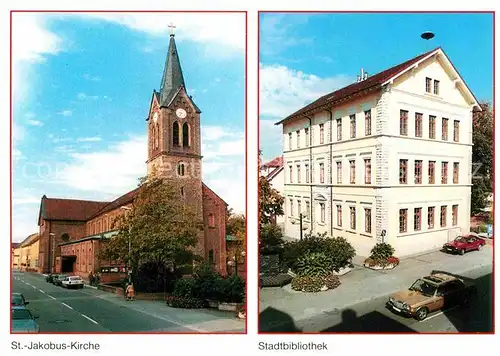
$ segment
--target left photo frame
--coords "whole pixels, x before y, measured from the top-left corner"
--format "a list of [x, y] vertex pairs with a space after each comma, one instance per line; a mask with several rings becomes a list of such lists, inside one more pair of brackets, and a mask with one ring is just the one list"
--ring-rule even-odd
[[11, 11], [11, 329], [11, 333], [73, 334], [124, 333], [214, 333], [245, 334], [246, 324], [246, 112], [247, 12], [55, 12]]

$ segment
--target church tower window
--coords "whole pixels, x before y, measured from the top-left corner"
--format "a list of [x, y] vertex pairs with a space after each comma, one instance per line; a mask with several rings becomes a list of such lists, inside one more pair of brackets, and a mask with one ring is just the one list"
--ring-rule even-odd
[[185, 166], [183, 162], [180, 162], [178, 165], [177, 170], [178, 176], [184, 176], [185, 174]]
[[186, 123], [184, 123], [183, 126], [183, 147], [189, 147], [190, 145], [190, 140], [189, 125]]
[[157, 149], [159, 146], [159, 126], [157, 122], [155, 132], [155, 148]]
[[209, 214], [208, 219], [208, 224], [210, 228], [214, 228], [215, 226], [215, 218], [214, 214]]
[[185, 196], [184, 187], [181, 187], [180, 189], [180, 193], [183, 198]]
[[179, 124], [178, 122], [174, 122], [173, 125], [173, 144], [174, 146], [178, 146], [180, 145], [179, 138], [179, 130], [180, 132]]

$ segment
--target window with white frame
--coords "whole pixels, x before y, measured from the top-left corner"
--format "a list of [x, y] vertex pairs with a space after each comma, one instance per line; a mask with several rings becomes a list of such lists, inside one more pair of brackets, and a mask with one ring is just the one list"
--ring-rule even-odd
[[337, 213], [337, 225], [338, 227], [342, 227], [342, 205], [338, 204], [336, 205]]
[[350, 209], [350, 229], [352, 230], [356, 230], [356, 208], [353, 206], [351, 206]]
[[337, 184], [341, 184], [342, 182], [342, 163], [341, 161], [337, 161], [336, 163], [337, 171]]
[[321, 223], [325, 223], [326, 216], [325, 207], [325, 203], [319, 203], [320, 207], [320, 221]]

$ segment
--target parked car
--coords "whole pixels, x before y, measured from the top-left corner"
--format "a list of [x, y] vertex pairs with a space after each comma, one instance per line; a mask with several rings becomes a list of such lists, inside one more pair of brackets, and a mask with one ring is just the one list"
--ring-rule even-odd
[[14, 334], [15, 332], [22, 333], [39, 333], [40, 329], [38, 324], [35, 320], [39, 317], [33, 315], [26, 307], [22, 306], [12, 306], [11, 309], [12, 331]]
[[45, 282], [52, 283], [53, 283], [55, 277], [56, 279], [58, 275], [59, 274], [50, 274], [48, 275], [47, 275], [45, 280], [47, 281]]
[[62, 286], [66, 288], [76, 288], [80, 289], [84, 287], [84, 283], [83, 279], [79, 276], [68, 276], [67, 278], [62, 281]]
[[443, 245], [443, 251], [451, 253], [459, 253], [463, 255], [467, 252], [475, 250], [481, 250], [484, 245], [487, 244], [485, 240], [476, 235], [470, 234], [465, 236], [459, 236], [454, 240]]
[[409, 289], [392, 294], [387, 302], [387, 306], [397, 313], [413, 317], [420, 321], [425, 319], [429, 313], [454, 306], [467, 304], [472, 296], [476, 291], [474, 284], [467, 283], [462, 279], [446, 273], [436, 273], [416, 280]]
[[69, 276], [61, 274], [60, 274], [58, 275], [53, 280], [53, 284], [57, 286], [62, 286], [62, 281], [66, 279]]
[[25, 306], [30, 303], [28, 302], [27, 302], [23, 294], [21, 293], [12, 293], [11, 296], [11, 306]]

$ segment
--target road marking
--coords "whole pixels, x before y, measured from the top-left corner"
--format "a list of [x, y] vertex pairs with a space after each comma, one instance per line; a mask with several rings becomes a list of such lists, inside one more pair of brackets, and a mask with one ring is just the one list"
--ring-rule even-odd
[[37, 289], [37, 287], [33, 285], [31, 286], [33, 289]]
[[48, 297], [54, 300], [56, 300], [56, 298], [50, 295], [48, 295]]
[[442, 315], [446, 312], [448, 312], [457, 308], [458, 308], [458, 306], [454, 306], [454, 307], [441, 311], [436, 314], [432, 315], [428, 317], [424, 320], [423, 320], [424, 322], [429, 320], [435, 317]]
[[95, 324], [99, 325], [98, 324], [98, 322], [97, 322], [84, 314], [81, 314], [82, 316]]
[[40, 292], [44, 294], [46, 294], [43, 290], [39, 289]]
[[62, 304], [70, 309], [74, 309], [72, 307], [63, 302], [61, 302]]

